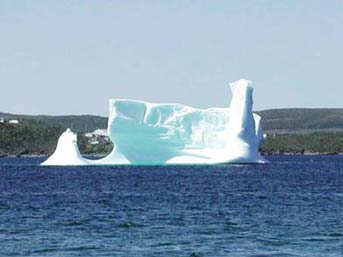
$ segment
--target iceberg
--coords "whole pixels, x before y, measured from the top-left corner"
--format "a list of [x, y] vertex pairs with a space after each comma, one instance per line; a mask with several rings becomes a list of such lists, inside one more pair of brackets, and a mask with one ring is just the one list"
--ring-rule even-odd
[[87, 159], [83, 158], [78, 148], [77, 143], [77, 135], [68, 128], [65, 132], [64, 131], [58, 140], [56, 149], [54, 153], [44, 162], [43, 161], [42, 165], [84, 165], [88, 164]]
[[156, 165], [179, 164], [207, 164], [230, 163], [264, 163], [268, 162], [260, 154], [258, 149], [264, 138], [263, 130], [260, 124], [261, 117], [252, 112], [253, 100], [253, 89], [249, 80], [242, 79], [229, 84], [232, 92], [232, 99], [229, 108], [215, 108], [201, 109], [179, 104], [159, 104], [135, 100], [119, 99], [113, 99], [109, 100], [108, 136], [115, 146], [112, 152], [104, 158], [97, 160], [83, 158], [77, 146], [76, 134], [68, 129], [60, 136], [55, 152], [41, 165]]

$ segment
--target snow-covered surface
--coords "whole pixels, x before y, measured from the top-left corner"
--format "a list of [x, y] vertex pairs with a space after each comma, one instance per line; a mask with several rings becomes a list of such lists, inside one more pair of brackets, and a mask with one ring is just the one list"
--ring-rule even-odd
[[63, 133], [60, 138], [55, 153], [42, 165], [82, 165], [86, 164], [95, 165], [140, 164], [146, 165], [167, 164], [203, 164], [226, 163], [263, 163], [267, 161], [258, 153], [258, 147], [263, 141], [263, 131], [260, 125], [260, 117], [252, 112], [252, 94], [253, 90], [248, 80], [242, 79], [230, 84], [232, 92], [232, 97], [230, 108], [219, 108], [199, 109], [180, 104], [157, 104], [134, 100], [110, 99], [110, 110], [108, 122], [108, 135], [115, 146], [113, 151], [106, 157], [97, 161], [85, 159], [81, 156], [76, 143], [76, 136], [69, 130]]
[[69, 129], [66, 130], [66, 131], [62, 133], [58, 140], [56, 149], [54, 153], [44, 162], [43, 161], [42, 165], [86, 165], [88, 164], [87, 159], [84, 159], [81, 154], [78, 148], [77, 143], [77, 135], [74, 133]]

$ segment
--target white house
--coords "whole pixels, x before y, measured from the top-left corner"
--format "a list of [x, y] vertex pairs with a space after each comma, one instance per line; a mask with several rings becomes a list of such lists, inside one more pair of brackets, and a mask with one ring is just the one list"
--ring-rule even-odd
[[100, 136], [107, 137], [107, 129], [97, 129], [91, 133], [96, 136]]
[[19, 121], [17, 120], [9, 120], [8, 123], [11, 124], [19, 124]]

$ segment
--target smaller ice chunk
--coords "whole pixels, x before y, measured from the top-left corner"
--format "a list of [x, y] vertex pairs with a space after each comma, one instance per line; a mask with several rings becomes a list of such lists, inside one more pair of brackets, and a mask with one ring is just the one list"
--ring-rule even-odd
[[57, 146], [55, 151], [46, 161], [41, 164], [44, 165], [62, 165], [66, 166], [71, 165], [85, 165], [89, 164], [87, 160], [83, 158], [78, 148], [77, 143], [77, 134], [73, 132], [68, 128], [65, 132], [64, 131], [58, 140]]

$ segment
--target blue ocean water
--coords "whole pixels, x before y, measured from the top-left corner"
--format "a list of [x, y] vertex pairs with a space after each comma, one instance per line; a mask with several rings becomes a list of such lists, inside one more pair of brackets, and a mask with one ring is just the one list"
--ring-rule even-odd
[[273, 163], [266, 165], [237, 165], [142, 167], [44, 167], [37, 166], [43, 159], [35, 158], [0, 158], [0, 256], [147, 256], [152, 257], [169, 256], [246, 256], [250, 257], [313, 256], [343, 256], [343, 156], [274, 156], [269, 158]]

